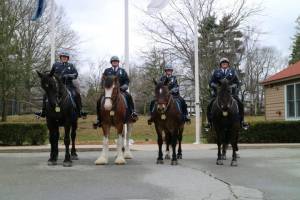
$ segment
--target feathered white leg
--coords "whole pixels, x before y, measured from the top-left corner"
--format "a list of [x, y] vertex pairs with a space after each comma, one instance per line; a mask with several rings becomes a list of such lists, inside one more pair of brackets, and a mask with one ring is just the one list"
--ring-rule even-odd
[[101, 155], [95, 162], [96, 165], [103, 165], [108, 164], [108, 149], [109, 151], [108, 146], [109, 144], [108, 137], [103, 136], [103, 149]]
[[129, 143], [130, 137], [132, 130], [133, 124], [131, 123], [127, 123], [127, 128], [126, 139], [125, 150], [124, 155], [125, 159], [132, 159], [133, 157], [132, 152], [131, 154]]
[[122, 165], [126, 163], [125, 159], [124, 158], [122, 150], [123, 144], [123, 138], [121, 134], [118, 135], [117, 148], [117, 157], [115, 161], [115, 165], [116, 164]]

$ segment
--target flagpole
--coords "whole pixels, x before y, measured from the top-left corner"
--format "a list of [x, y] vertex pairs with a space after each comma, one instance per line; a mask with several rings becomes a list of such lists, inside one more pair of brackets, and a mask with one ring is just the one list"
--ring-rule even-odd
[[[128, 76], [130, 76], [129, 65], [129, 13], [128, 0], [125, 0], [124, 16], [125, 22], [125, 31], [124, 38], [125, 42], [124, 47], [125, 67], [125, 69], [128, 74]], [[124, 128], [124, 140], [125, 144], [129, 142], [128, 140], [127, 142], [127, 134], [128, 134], [127, 130], [127, 126], [125, 123]], [[128, 93], [129, 91], [129, 84], [128, 86]]]
[[50, 70], [55, 61], [55, 0], [51, 0], [51, 5], [50, 22], [50, 29], [51, 33], [50, 34], [51, 50], [51, 55]]
[[198, 30], [197, 11], [197, 0], [194, 0], [194, 43], [195, 51], [194, 49], [195, 65], [195, 109], [196, 114], [195, 125], [195, 143], [193, 144], [200, 144], [201, 125], [200, 120], [200, 98], [199, 75], [199, 67], [198, 48]]

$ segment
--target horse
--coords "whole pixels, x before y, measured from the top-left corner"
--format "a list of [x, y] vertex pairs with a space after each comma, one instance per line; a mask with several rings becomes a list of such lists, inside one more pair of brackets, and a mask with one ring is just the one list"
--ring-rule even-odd
[[[225, 78], [225, 79], [220, 80], [220, 85], [217, 91], [217, 96], [215, 100], [212, 105], [212, 124], [214, 131], [215, 129], [217, 143], [218, 147], [218, 155], [216, 163], [218, 165], [223, 165], [223, 160], [226, 160], [226, 153], [227, 147], [230, 141], [232, 148], [232, 157], [231, 166], [237, 166], [237, 156], [236, 151], [238, 151], [238, 141], [240, 125], [239, 113], [237, 101], [232, 97], [231, 90], [230, 81]], [[221, 152], [221, 146], [222, 148], [222, 155]]]
[[[159, 150], [156, 164], [163, 164], [163, 156], [162, 149], [163, 139], [162, 132], [166, 133], [165, 134], [165, 139], [167, 147], [167, 153], [165, 158], [167, 159], [169, 158], [168, 151], [168, 147], [170, 143], [172, 147], [171, 165], [178, 165], [177, 159], [182, 159], [182, 152], [181, 145], [182, 135], [184, 128], [184, 122], [182, 119], [181, 114], [176, 105], [176, 101], [170, 92], [168, 88], [168, 84], [167, 80], [163, 82], [157, 82], [153, 79], [155, 86], [155, 99], [156, 103], [155, 108], [153, 112], [153, 119], [157, 135], [157, 141]], [[178, 153], [176, 155], [176, 147], [178, 141], [179, 143]]]
[[[132, 121], [130, 120], [126, 121], [127, 117], [126, 108], [126, 101], [120, 90], [119, 80], [117, 76], [102, 76], [102, 84], [104, 88], [104, 96], [99, 99], [98, 103], [100, 103], [100, 110], [101, 111], [97, 110], [98, 115], [101, 117], [102, 121], [103, 139], [103, 149], [101, 154], [99, 158], [95, 162], [96, 165], [103, 165], [108, 164], [108, 138], [110, 134], [110, 128], [115, 127], [117, 131], [118, 136], [117, 143], [117, 155], [115, 160], [115, 164], [121, 165], [126, 164], [126, 159], [130, 159], [133, 157], [130, 151], [129, 144], [129, 140], [130, 134], [132, 130]], [[124, 147], [124, 140], [125, 130], [124, 125], [127, 125], [126, 143]]]
[[[51, 77], [48, 73], [43, 73], [36, 71], [41, 81], [41, 87], [45, 92], [48, 100], [46, 104], [46, 121], [49, 132], [49, 139], [51, 147], [50, 157], [48, 161], [48, 165], [57, 165], [58, 153], [59, 127], [63, 125], [65, 132], [64, 138], [65, 150], [65, 158], [63, 162], [64, 167], [72, 167], [72, 160], [78, 160], [78, 156], [76, 152], [75, 144], [77, 125], [78, 118], [76, 110], [76, 106], [70, 92], [65, 85], [61, 79], [55, 75]], [[71, 138], [72, 142], [71, 155], [69, 151], [70, 139], [70, 129], [71, 131]]]

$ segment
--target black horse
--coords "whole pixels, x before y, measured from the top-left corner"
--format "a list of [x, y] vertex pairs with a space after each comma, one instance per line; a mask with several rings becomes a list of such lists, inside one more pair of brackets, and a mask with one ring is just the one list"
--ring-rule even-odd
[[[233, 149], [231, 166], [237, 166], [237, 156], [236, 152], [238, 149], [238, 138], [240, 126], [240, 121], [239, 116], [238, 105], [235, 99], [232, 97], [231, 92], [230, 81], [226, 79], [222, 79], [218, 88], [216, 100], [213, 102], [212, 109], [212, 121], [213, 127], [216, 133], [216, 136], [218, 148], [218, 157], [216, 163], [218, 165], [222, 165], [224, 160], [226, 160], [226, 152], [228, 144], [231, 143], [232, 151]], [[221, 145], [222, 147], [222, 155], [221, 152]]]
[[[184, 130], [184, 122], [182, 119], [181, 114], [177, 106], [176, 101], [173, 97], [171, 93], [169, 92], [168, 85], [167, 81], [157, 83], [154, 79], [155, 87], [155, 108], [153, 112], [153, 119], [158, 138], [157, 139], [159, 149], [157, 161], [157, 164], [163, 164], [163, 158], [162, 147], [163, 141], [162, 132], [164, 132], [166, 141], [167, 149], [166, 159], [169, 159], [169, 155], [168, 148], [170, 143], [172, 147], [171, 165], [177, 165], [177, 159], [181, 159], [182, 157], [181, 143], [183, 130]], [[178, 152], [176, 155], [176, 151], [177, 141], [179, 144], [178, 148]]]
[[[78, 156], [76, 152], [75, 143], [77, 124], [78, 118], [76, 110], [76, 106], [74, 101], [71, 96], [71, 93], [61, 79], [55, 75], [50, 77], [48, 73], [43, 73], [36, 71], [41, 80], [41, 86], [45, 92], [47, 97], [46, 110], [46, 119], [47, 125], [49, 132], [49, 139], [51, 146], [51, 150], [50, 157], [48, 161], [48, 165], [56, 165], [58, 157], [59, 150], [58, 149], [59, 131], [59, 127], [63, 126], [65, 130], [64, 140], [65, 148], [65, 158], [62, 166], [68, 167], [72, 166], [72, 160], [77, 160]], [[69, 151], [70, 140], [70, 129], [71, 131], [72, 144], [71, 155]]]

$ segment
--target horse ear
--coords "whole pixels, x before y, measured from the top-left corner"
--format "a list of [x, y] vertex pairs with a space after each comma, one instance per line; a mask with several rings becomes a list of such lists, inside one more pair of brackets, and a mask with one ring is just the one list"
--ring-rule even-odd
[[37, 73], [40, 78], [44, 77], [43, 76], [43, 74], [37, 70], [36, 71]]
[[156, 80], [153, 78], [153, 82], [156, 86], [158, 84]]

